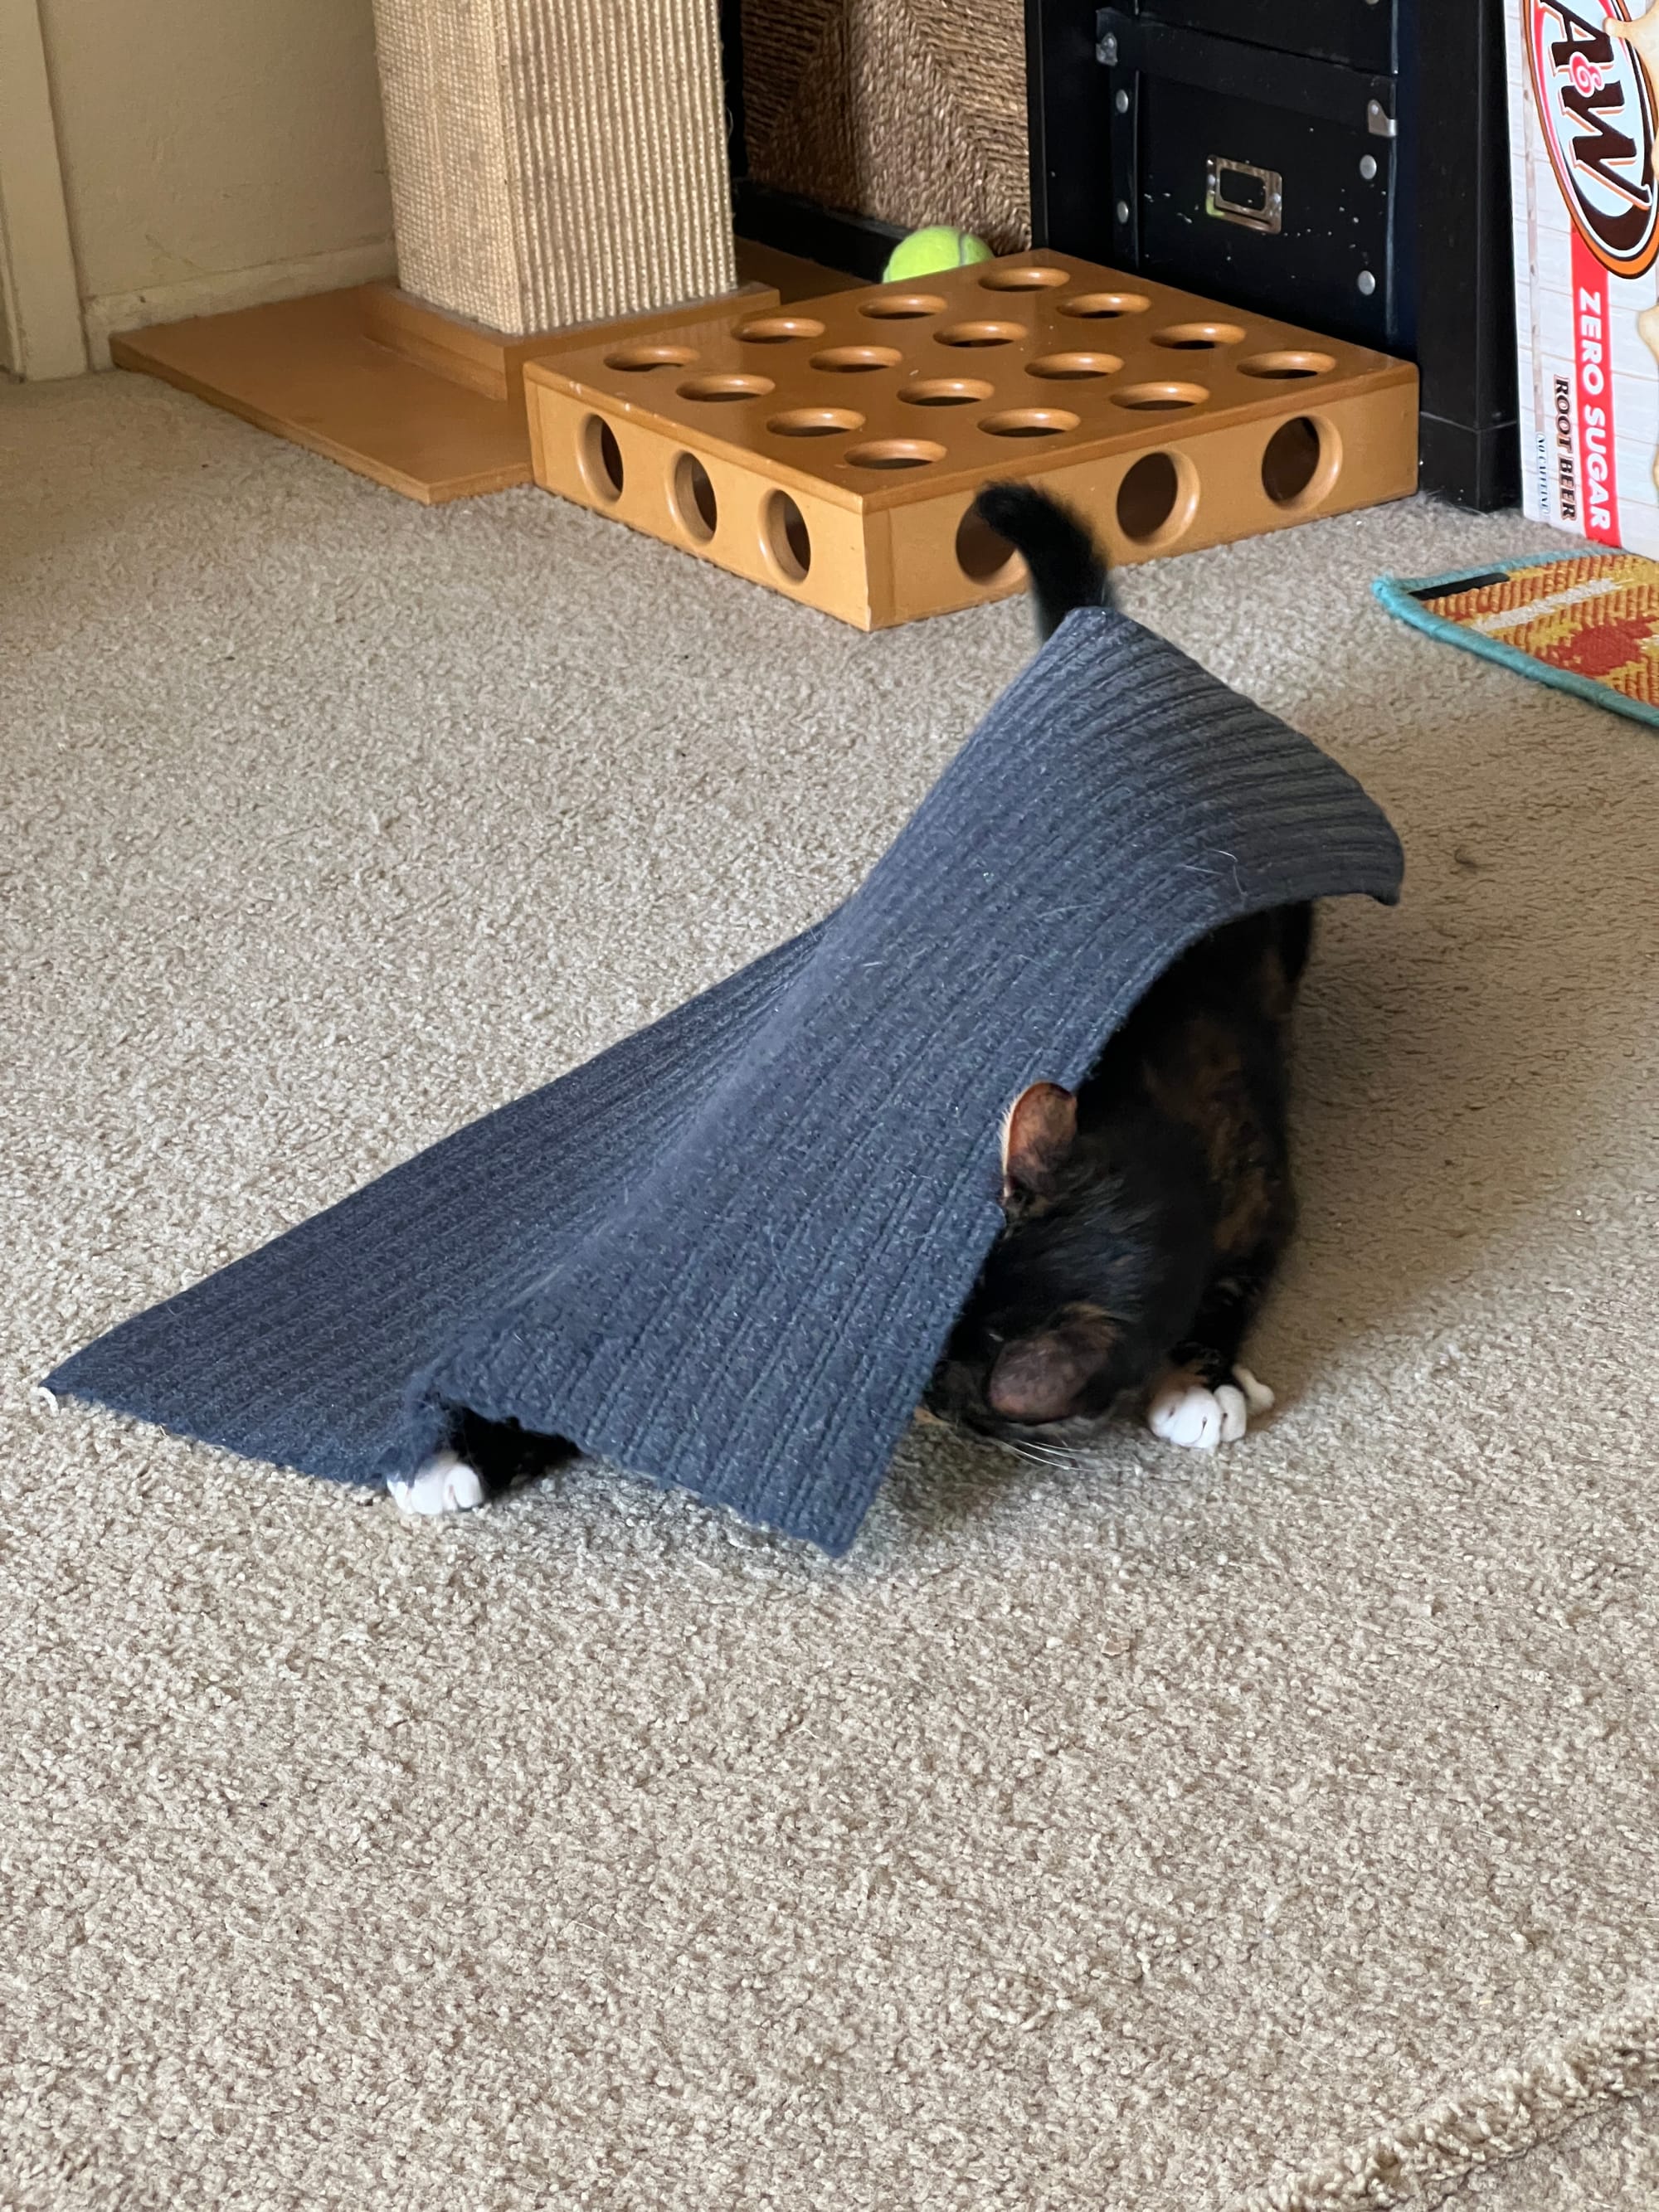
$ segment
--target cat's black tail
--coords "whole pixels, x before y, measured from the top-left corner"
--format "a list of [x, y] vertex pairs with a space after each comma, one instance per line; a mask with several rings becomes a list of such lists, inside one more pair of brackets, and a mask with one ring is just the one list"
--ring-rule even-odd
[[1040, 639], [1049, 637], [1066, 614], [1079, 607], [1114, 605], [1107, 562], [1085, 524], [1069, 508], [1030, 483], [1006, 482], [985, 484], [974, 504], [979, 518], [1023, 555], [1030, 572]]

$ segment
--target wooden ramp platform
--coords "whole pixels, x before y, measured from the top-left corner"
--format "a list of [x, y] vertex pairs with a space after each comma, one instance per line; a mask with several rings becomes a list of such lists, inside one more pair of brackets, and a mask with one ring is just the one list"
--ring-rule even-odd
[[434, 503], [523, 483], [530, 477], [529, 447], [522, 413], [395, 352], [367, 335], [365, 310], [376, 287], [356, 288], [152, 328], [113, 338], [111, 351], [117, 367], [146, 372], [420, 501]]
[[774, 285], [750, 281], [721, 301], [671, 308], [615, 324], [512, 339], [432, 308], [387, 284], [371, 284], [132, 331], [111, 340], [116, 366], [149, 374], [425, 504], [526, 484], [532, 476], [522, 379], [525, 365], [570, 346], [642, 334], [714, 307], [760, 310], [779, 302]]

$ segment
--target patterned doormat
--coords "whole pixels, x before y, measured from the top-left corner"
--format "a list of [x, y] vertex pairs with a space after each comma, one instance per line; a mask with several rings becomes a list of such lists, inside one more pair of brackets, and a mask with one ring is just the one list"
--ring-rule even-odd
[[1391, 611], [1429, 634], [1486, 655], [1516, 671], [1650, 724], [1659, 724], [1659, 562], [1620, 551], [1548, 555], [1424, 579], [1382, 578], [1374, 586], [1376, 596]]

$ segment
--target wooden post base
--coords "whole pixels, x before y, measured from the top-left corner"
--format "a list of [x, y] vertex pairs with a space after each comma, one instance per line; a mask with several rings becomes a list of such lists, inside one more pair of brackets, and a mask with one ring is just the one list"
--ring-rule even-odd
[[[389, 285], [374, 284], [137, 331], [111, 340], [116, 366], [152, 374], [422, 503], [432, 504], [529, 483], [532, 474], [522, 376], [526, 362], [556, 356], [566, 347], [653, 331], [704, 310], [685, 307], [525, 338], [511, 338], [433, 309]], [[707, 307], [762, 308], [779, 303], [775, 289], [751, 283]]]

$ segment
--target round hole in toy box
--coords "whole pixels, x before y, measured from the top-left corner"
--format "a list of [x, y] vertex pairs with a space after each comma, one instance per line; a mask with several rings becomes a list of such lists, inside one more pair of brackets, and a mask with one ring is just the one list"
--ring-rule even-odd
[[987, 587], [1010, 582], [1024, 564], [1013, 546], [984, 520], [971, 504], [963, 515], [955, 537], [955, 555], [960, 570], [970, 581]]
[[1181, 382], [1146, 382], [1124, 386], [1109, 395], [1114, 404], [1127, 410], [1141, 412], [1178, 412], [1202, 404], [1210, 396], [1206, 388], [1195, 384]]
[[1162, 348], [1182, 350], [1207, 350], [1242, 343], [1247, 335], [1243, 327], [1227, 322], [1191, 322], [1167, 326], [1151, 334], [1151, 343]]
[[1240, 374], [1257, 379], [1273, 380], [1297, 380], [1326, 374], [1336, 367], [1334, 357], [1320, 352], [1279, 350], [1247, 356], [1236, 363]]
[[932, 441], [888, 438], [874, 440], [849, 449], [844, 458], [848, 464], [864, 469], [880, 471], [902, 471], [929, 465], [945, 458], [945, 447]]
[[1152, 304], [1146, 295], [1126, 292], [1106, 292], [1079, 295], [1059, 303], [1058, 312], [1070, 318], [1080, 319], [1108, 319], [1145, 313]]
[[1001, 410], [981, 419], [978, 428], [989, 434], [1004, 438], [1045, 438], [1078, 429], [1080, 417], [1067, 410], [1055, 408], [1021, 408]]
[[995, 387], [989, 382], [967, 378], [921, 379], [901, 390], [896, 396], [902, 403], [912, 405], [932, 407], [951, 407], [982, 402], [993, 398]]
[[1026, 374], [1047, 380], [1082, 380], [1115, 374], [1123, 366], [1121, 358], [1109, 353], [1096, 351], [1066, 351], [1042, 356], [1026, 364]]
[[871, 345], [831, 347], [811, 356], [810, 366], [817, 370], [837, 374], [867, 374], [897, 367], [903, 357], [897, 349]]
[[970, 320], [952, 325], [934, 333], [936, 341], [941, 344], [956, 348], [982, 348], [998, 346], [1016, 342], [1029, 335], [1024, 325], [1010, 322], [993, 320]]
[[646, 373], [667, 368], [686, 366], [697, 357], [694, 348], [666, 343], [639, 343], [615, 348], [604, 356], [605, 365], [612, 370], [632, 374]]
[[719, 510], [714, 488], [703, 464], [693, 454], [683, 451], [676, 459], [671, 477], [671, 504], [676, 518], [687, 538], [696, 544], [706, 544], [713, 538], [718, 524]]
[[942, 296], [925, 293], [905, 293], [879, 295], [862, 304], [858, 310], [860, 315], [872, 319], [920, 319], [944, 312], [947, 303]]
[[677, 387], [678, 396], [695, 402], [730, 404], [765, 396], [775, 389], [772, 379], [753, 374], [719, 374], [687, 380]]
[[1188, 529], [1197, 507], [1199, 485], [1195, 467], [1186, 454], [1160, 449], [1141, 455], [1127, 471], [1119, 485], [1115, 505], [1117, 524], [1125, 538], [1139, 549], [1157, 550], [1173, 544]]
[[1073, 281], [1069, 270], [1042, 265], [1024, 264], [990, 270], [978, 279], [981, 287], [990, 291], [1017, 292], [1063, 288]]
[[811, 537], [805, 518], [795, 501], [786, 492], [775, 489], [768, 494], [762, 510], [762, 547], [769, 565], [782, 581], [794, 586], [805, 581], [811, 569], [812, 553]]
[[622, 495], [625, 477], [624, 463], [618, 442], [610, 424], [601, 416], [592, 413], [585, 417], [578, 433], [577, 451], [578, 465], [582, 479], [593, 497], [605, 506], [614, 504]]
[[792, 409], [768, 419], [768, 431], [778, 435], [794, 438], [847, 434], [864, 428], [866, 416], [852, 410], [825, 406]]
[[740, 342], [749, 344], [779, 344], [821, 337], [824, 332], [824, 325], [816, 319], [802, 316], [778, 315], [756, 318], [736, 326], [734, 334]]
[[1270, 501], [1279, 508], [1301, 512], [1316, 506], [1334, 485], [1340, 467], [1340, 441], [1333, 426], [1320, 418], [1305, 415], [1293, 417], [1278, 425], [1264, 448], [1261, 466], [1261, 484]]

